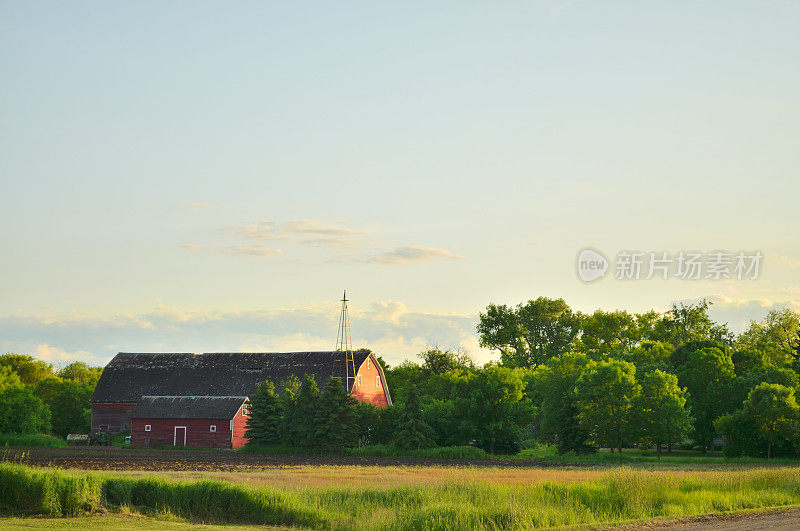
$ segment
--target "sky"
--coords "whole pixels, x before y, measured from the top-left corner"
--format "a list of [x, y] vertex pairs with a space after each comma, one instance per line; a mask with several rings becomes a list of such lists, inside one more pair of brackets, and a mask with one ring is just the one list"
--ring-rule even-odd
[[[776, 307], [800, 309], [800, 8], [798, 2], [283, 2], [29, 2], [0, 2], [0, 347], [0, 352], [25, 352], [60, 365], [76, 359], [102, 365], [118, 351], [285, 351], [334, 349], [342, 290], [348, 290], [354, 344], [370, 348], [393, 364], [412, 358], [426, 345], [466, 349], [481, 363], [498, 357], [478, 344], [477, 315], [490, 303], [514, 305], [540, 296], [563, 297], [576, 311], [667, 309], [673, 302], [711, 300], [713, 316], [738, 331]], [[682, 252], [760, 255], [758, 277], [680, 279], [677, 269], [646, 280], [649, 252], [675, 259]], [[586, 247], [599, 251], [610, 263], [605, 277], [586, 283], [578, 274], [577, 256]], [[643, 252], [642, 278], [616, 279], [620, 254]]]

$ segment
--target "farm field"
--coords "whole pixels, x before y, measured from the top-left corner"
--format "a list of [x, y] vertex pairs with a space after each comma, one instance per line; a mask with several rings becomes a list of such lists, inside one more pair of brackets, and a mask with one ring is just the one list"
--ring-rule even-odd
[[[195, 450], [137, 450], [108, 448], [4, 449], [3, 458], [36, 459], [38, 466], [0, 465], [0, 496], [8, 500], [10, 491], [33, 497], [25, 502], [23, 513], [56, 516], [0, 519], [2, 528], [112, 527], [117, 528], [195, 528], [203, 524], [269, 525], [314, 528], [521, 528], [563, 526], [599, 526], [621, 524], [626, 528], [637, 529], [645, 522], [662, 528], [681, 517], [680, 525], [698, 529], [722, 529], [748, 522], [745, 530], [768, 521], [770, 528], [792, 528], [800, 516], [785, 508], [800, 505], [800, 467], [761, 466], [757, 463], [644, 463], [631, 466], [554, 466], [516, 460], [496, 461], [478, 466], [430, 466], [419, 462], [398, 465], [394, 459], [372, 458], [373, 464], [323, 464], [326, 456], [283, 456]], [[779, 510], [779, 516], [750, 515], [741, 517], [709, 518], [714, 513]], [[153, 459], [153, 469], [135, 469], [125, 458], [137, 463]], [[48, 494], [62, 501], [49, 504], [38, 498]], [[289, 458], [314, 459], [313, 463], [292, 463]], [[97, 469], [108, 464], [119, 468], [100, 473]], [[87, 514], [93, 515], [77, 519], [62, 517]], [[80, 467], [82, 455], [91, 468]], [[62, 463], [56, 471], [55, 459]]]

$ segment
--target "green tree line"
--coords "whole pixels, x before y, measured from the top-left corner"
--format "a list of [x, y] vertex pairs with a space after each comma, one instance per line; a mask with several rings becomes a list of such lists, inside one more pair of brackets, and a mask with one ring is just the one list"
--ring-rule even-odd
[[27, 355], [15, 354], [0, 355], [0, 433], [19, 433], [23, 434], [50, 433], [63, 438], [70, 433], [89, 433], [91, 417], [90, 399], [102, 371], [101, 367], [90, 367], [82, 362], [74, 362], [56, 371], [52, 365]]

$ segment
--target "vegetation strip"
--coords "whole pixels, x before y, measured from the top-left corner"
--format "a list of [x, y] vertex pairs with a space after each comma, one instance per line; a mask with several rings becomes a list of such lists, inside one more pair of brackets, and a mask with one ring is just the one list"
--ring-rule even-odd
[[255, 488], [218, 481], [180, 482], [151, 478], [125, 478], [104, 474], [75, 474], [54, 470], [42, 470], [18, 465], [0, 464], [0, 510], [5, 514], [72, 516], [110, 511], [137, 511], [147, 515], [201, 522], [287, 525], [317, 528], [395, 528], [428, 529], [461, 528], [520, 528], [609, 523], [620, 521], [689, 516], [741, 510], [788, 506], [800, 503], [800, 477], [795, 469], [782, 469], [696, 474], [677, 476], [623, 470], [599, 479], [577, 483], [565, 483], [548, 481], [525, 485], [512, 485], [469, 482], [406, 486], [386, 489], [350, 487], [281, 490], [270, 488]]

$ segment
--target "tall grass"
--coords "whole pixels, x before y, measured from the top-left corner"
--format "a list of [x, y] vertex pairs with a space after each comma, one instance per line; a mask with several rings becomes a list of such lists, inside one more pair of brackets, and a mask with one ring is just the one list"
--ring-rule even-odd
[[800, 476], [795, 469], [779, 469], [675, 475], [627, 470], [616, 471], [599, 479], [577, 483], [542, 482], [524, 485], [488, 483], [479, 481], [413, 485], [390, 488], [362, 487], [312, 487], [288, 490], [250, 487], [215, 481], [179, 482], [149, 478], [123, 478], [98, 474], [73, 475], [65, 472], [34, 469], [19, 465], [0, 464], [0, 510], [5, 513], [72, 515], [125, 508], [156, 516], [165, 515], [200, 522], [265, 524], [318, 528], [421, 529], [497, 528], [514, 529], [555, 526], [605, 524], [619, 521], [675, 517], [800, 504]]
[[0, 446], [38, 447], [62, 447], [66, 446], [66, 440], [48, 435], [38, 434], [0, 434]]
[[[411, 457], [433, 459], [488, 459], [492, 457], [478, 447], [466, 446], [439, 447], [415, 450], [404, 450], [388, 445], [370, 445], [356, 448], [348, 448], [334, 455], [348, 455], [364, 457]], [[253, 453], [299, 455], [331, 455], [331, 452], [320, 450], [308, 449], [285, 446], [262, 446], [248, 444], [237, 450], [244, 453]]]

